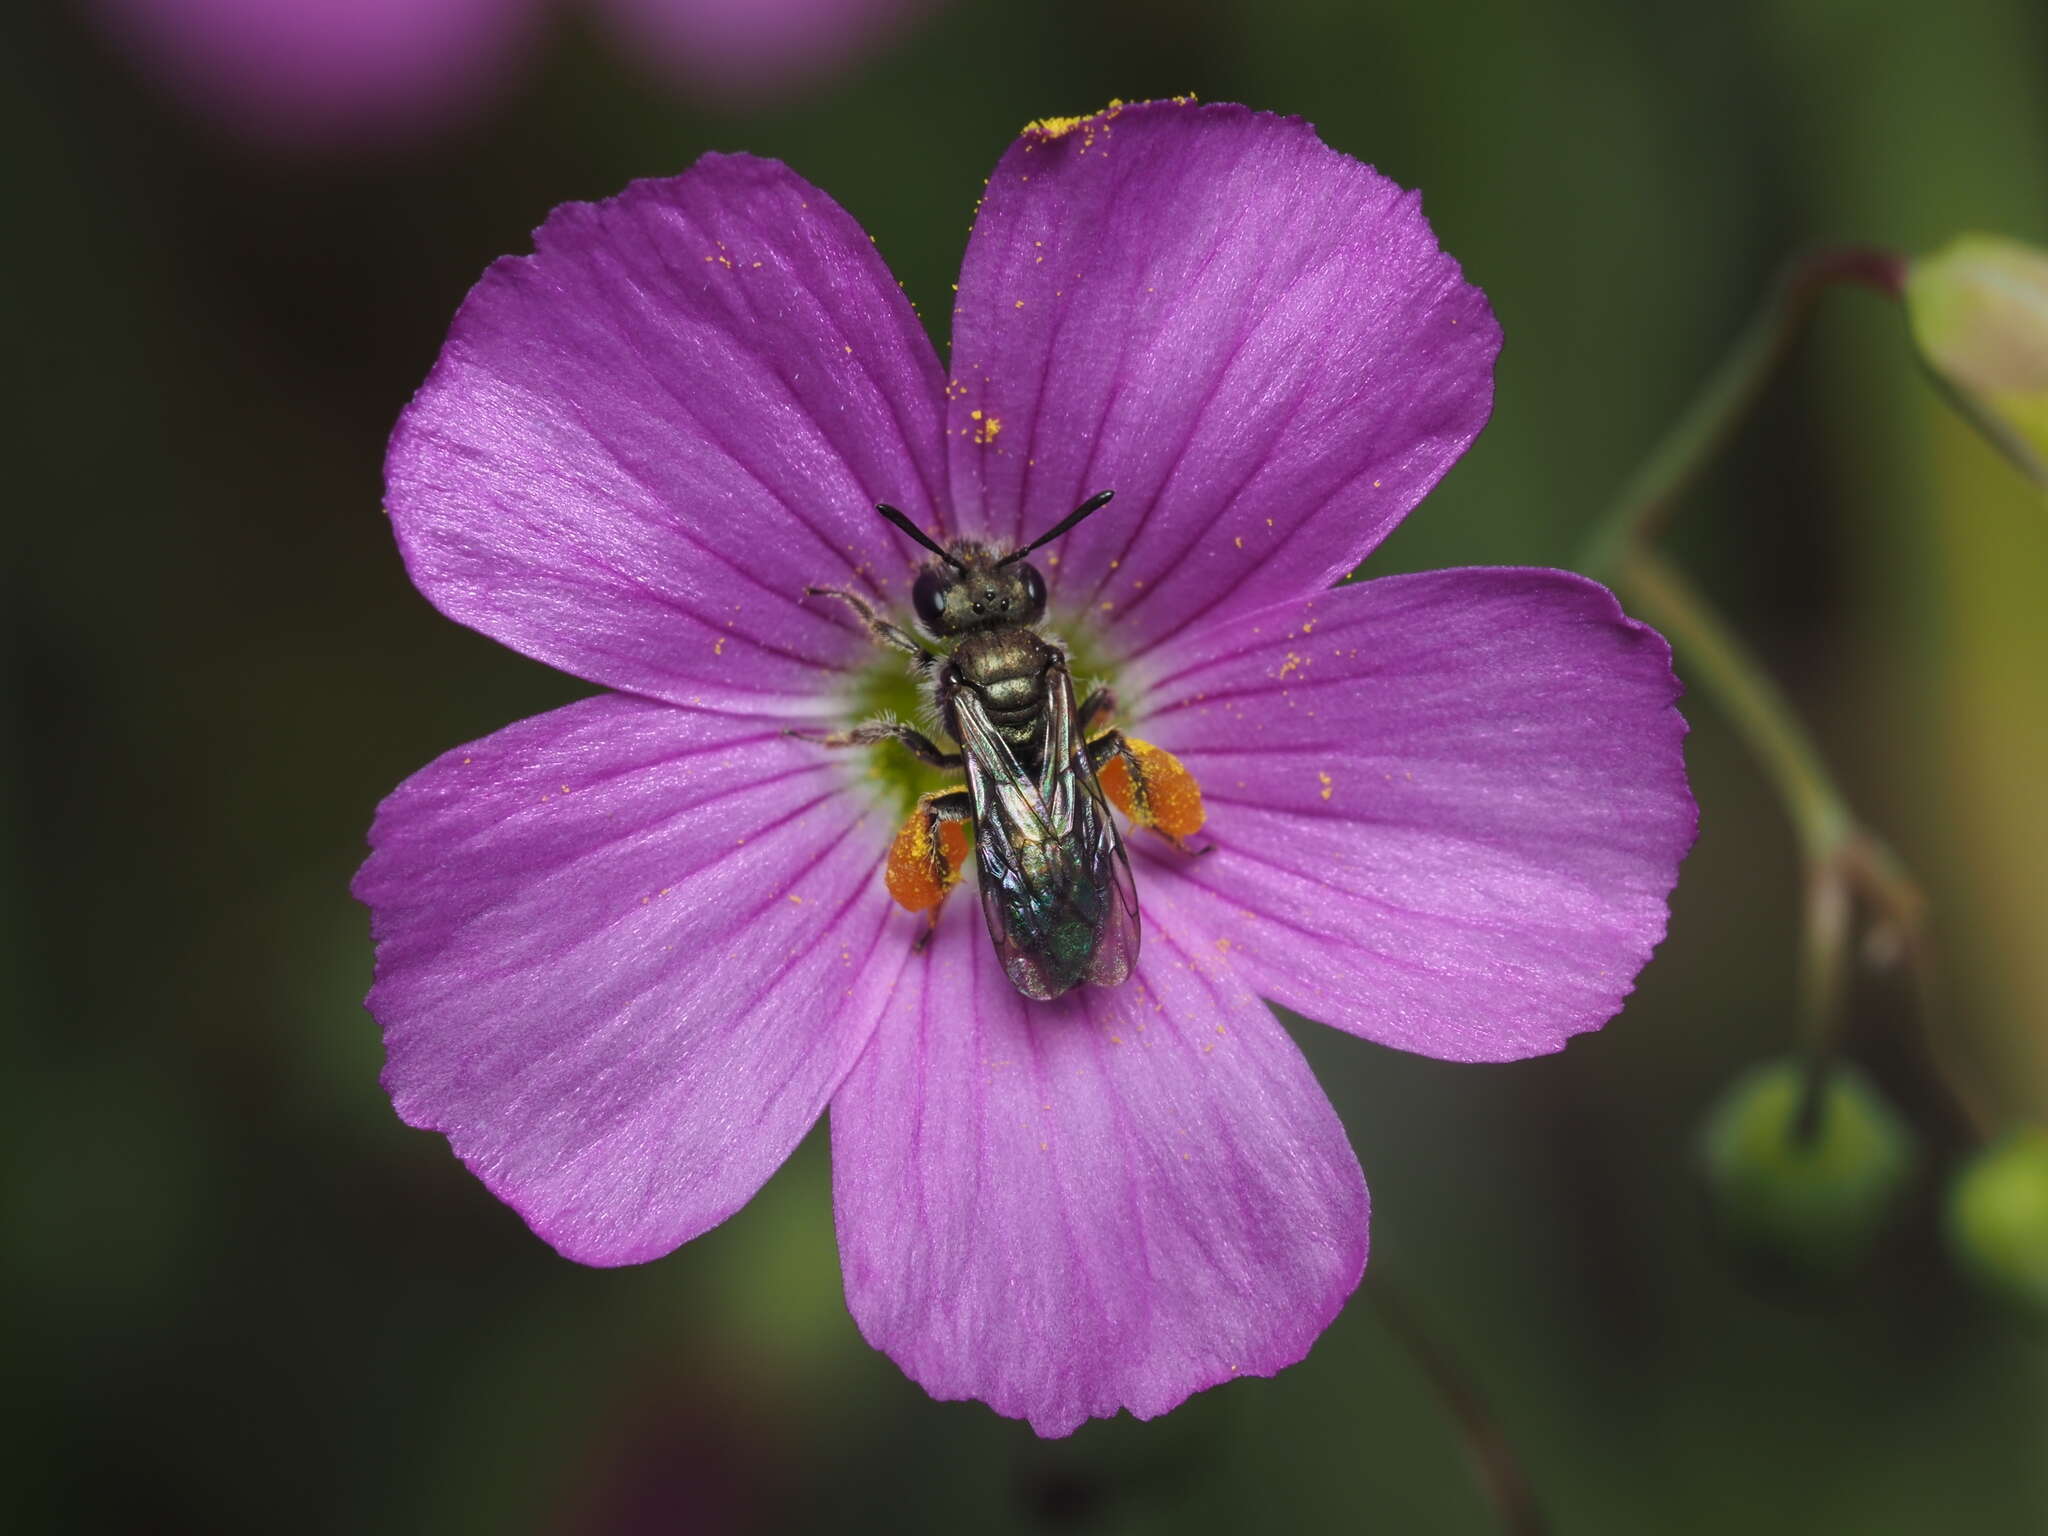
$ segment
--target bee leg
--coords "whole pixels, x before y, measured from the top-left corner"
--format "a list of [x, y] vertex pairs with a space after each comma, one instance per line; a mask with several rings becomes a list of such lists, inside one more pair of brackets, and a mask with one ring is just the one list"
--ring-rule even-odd
[[1112, 729], [1087, 742], [1088, 760], [1099, 776], [1105, 794], [1138, 824], [1147, 827], [1190, 856], [1207, 853], [1214, 844], [1196, 848], [1187, 840], [1205, 821], [1199, 785], [1177, 758], [1161, 749]]
[[1116, 705], [1115, 697], [1111, 690], [1105, 687], [1100, 687], [1091, 692], [1078, 707], [1075, 716], [1075, 729], [1084, 737], [1092, 730], [1105, 723], [1114, 716]]
[[935, 768], [956, 771], [964, 769], [963, 754], [946, 752], [924, 735], [913, 728], [889, 720], [876, 720], [845, 730], [822, 734], [790, 729], [788, 734], [836, 748], [870, 745], [892, 740], [898, 742], [917, 759]]
[[[1150, 779], [1144, 764], [1120, 730], [1112, 729], [1087, 741], [1089, 764], [1100, 776], [1113, 760], [1119, 761], [1128, 777], [1128, 791], [1124, 797], [1129, 800], [1128, 813], [1142, 825], [1153, 825]], [[1081, 709], [1083, 713], [1103, 695], [1098, 690]]]
[[860, 595], [844, 589], [813, 586], [806, 586], [805, 594], [834, 597], [848, 604], [878, 644], [905, 652], [913, 658], [919, 672], [928, 673], [936, 666], [938, 658], [924, 647], [914, 636], [883, 617]]
[[923, 795], [891, 846], [884, 877], [892, 897], [908, 911], [926, 911], [929, 921], [913, 947], [921, 952], [935, 931], [941, 904], [960, 877], [969, 851], [965, 827], [971, 823], [973, 812], [971, 796], [963, 789]]

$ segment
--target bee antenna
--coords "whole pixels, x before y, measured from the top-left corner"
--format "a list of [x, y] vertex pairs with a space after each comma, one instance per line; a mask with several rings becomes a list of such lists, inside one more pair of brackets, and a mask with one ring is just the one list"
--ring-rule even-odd
[[882, 516], [920, 545], [938, 556], [956, 569], [965, 572], [964, 563], [919, 527], [900, 509], [885, 503], [877, 503], [875, 510]]
[[995, 563], [998, 568], [1021, 560], [1034, 551], [1060, 537], [1111, 501], [1115, 494], [1113, 490], [1104, 490], [1093, 495], [1044, 534], [1028, 545], [1005, 556]]

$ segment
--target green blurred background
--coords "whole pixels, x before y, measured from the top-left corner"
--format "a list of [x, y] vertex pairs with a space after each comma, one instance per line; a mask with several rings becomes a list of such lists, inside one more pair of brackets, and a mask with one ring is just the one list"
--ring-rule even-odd
[[[740, 147], [786, 159], [858, 216], [929, 316], [942, 317], [980, 178], [1025, 119], [1182, 90], [1308, 116], [1332, 144], [1421, 189], [1441, 239], [1490, 295], [1508, 334], [1493, 426], [1374, 566], [1569, 562], [1601, 505], [1732, 335], [1780, 257], [1810, 239], [1861, 238], [1923, 251], [1970, 227], [2048, 241], [2048, 16], [2019, 0], [1468, 4], [1127, 0], [996, 6], [963, 0], [803, 98], [709, 115], [566, 11], [537, 65], [481, 119], [404, 152], [293, 157], [244, 145], [187, 116], [69, 7], [13, 6], [4, 24], [12, 459], [29, 470], [13, 495], [12, 1013], [4, 1120], [8, 1399], [0, 1514], [12, 1530], [614, 1532], [778, 1529], [1485, 1532], [1496, 1528], [1445, 1408], [1362, 1293], [1299, 1368], [1204, 1394], [1160, 1422], [1096, 1424], [1052, 1445], [977, 1405], [935, 1404], [860, 1341], [840, 1302], [823, 1139], [816, 1134], [744, 1213], [662, 1263], [601, 1273], [558, 1259], [379, 1093], [366, 918], [345, 892], [376, 799], [435, 753], [585, 690], [438, 618], [408, 587], [378, 508], [382, 443], [468, 285], [557, 204]], [[1942, 1256], [1934, 1208], [1958, 1139], [1907, 1045], [1911, 1015], [1883, 984], [1858, 991], [1852, 1050], [1920, 1129], [1928, 1159], [1907, 1211], [1873, 1265], [1831, 1291], [1767, 1285], [1716, 1247], [1689, 1169], [1699, 1121], [1721, 1087], [1790, 1039], [1796, 872], [1786, 820], [1710, 700], [1693, 697], [1691, 762], [1704, 819], [1665, 944], [1624, 1015], [1562, 1056], [1509, 1067], [1446, 1067], [1305, 1027], [1296, 1031], [1351, 1132], [1375, 1195], [1374, 1264], [1483, 1389], [1559, 1532], [2028, 1532], [2048, 1529], [2048, 1334], [1974, 1294]], [[1773, 663], [1861, 805], [1930, 886], [1954, 996], [1940, 1057], [2001, 1118], [2048, 1115], [2047, 519], [2036, 496], [1936, 404], [1882, 299], [1834, 297], [1758, 421], [1682, 514], [1673, 547]]]

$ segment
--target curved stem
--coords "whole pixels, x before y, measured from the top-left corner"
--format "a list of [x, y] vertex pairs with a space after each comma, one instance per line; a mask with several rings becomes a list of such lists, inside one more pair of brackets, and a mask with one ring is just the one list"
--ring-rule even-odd
[[1839, 282], [1867, 286], [1895, 299], [1902, 294], [1907, 261], [1896, 253], [1871, 246], [1848, 245], [1816, 249], [1795, 258], [1778, 273], [1766, 300], [1694, 398], [1610, 504], [1585, 551], [1579, 569], [1596, 576], [1622, 558], [1630, 545], [1655, 538], [1676, 502], [1735, 435], [1803, 329], [1820, 294]]
[[[1924, 1000], [1933, 963], [1924, 897], [1898, 857], [1855, 816], [1818, 746], [1763, 665], [1677, 567], [1651, 547], [1676, 503], [1740, 428], [1806, 323], [1821, 292], [1840, 282], [1870, 287], [1896, 299], [1902, 294], [1906, 263], [1894, 253], [1862, 245], [1820, 249], [1793, 261], [1778, 277], [1765, 304], [1603, 516], [1586, 550], [1581, 569], [1611, 582], [1632, 608], [1662, 629], [1687, 657], [1689, 675], [1709, 691], [1762, 762], [1789, 814], [1799, 844], [1805, 884], [1800, 953], [1800, 1034], [1808, 1066], [1797, 1127], [1804, 1138], [1816, 1130], [1826, 1077], [1843, 1017], [1853, 919], [1858, 901], [1869, 907], [1913, 970]], [[1950, 1096], [1969, 1105], [1952, 1082]]]
[[1800, 953], [1800, 1038], [1808, 1066], [1795, 1133], [1805, 1140], [1818, 1128], [1821, 1097], [1844, 1012], [1854, 902], [1863, 900], [1903, 939], [1909, 957], [1925, 954], [1925, 901], [1895, 855], [1857, 820], [1793, 706], [1754, 655], [1675, 565], [1653, 549], [1631, 547], [1612, 576], [1627, 605], [1661, 629], [1688, 658], [1688, 671], [1718, 702], [1761, 761], [1785, 805], [1800, 847], [1805, 882]]
[[1648, 547], [1632, 547], [1607, 575], [1632, 609], [1655, 624], [1688, 658], [1688, 678], [1701, 684], [1726, 711], [1763, 763], [1787, 808], [1809, 869], [1825, 861], [1856, 824], [1817, 747], [1788, 699], [1755, 656], [1672, 562]]
[[1507, 1536], [1547, 1536], [1548, 1526], [1536, 1502], [1530, 1482], [1509, 1441], [1478, 1390], [1447, 1350], [1434, 1341], [1411, 1307], [1376, 1274], [1363, 1287], [1392, 1334], [1402, 1344], [1455, 1421], [1476, 1475]]

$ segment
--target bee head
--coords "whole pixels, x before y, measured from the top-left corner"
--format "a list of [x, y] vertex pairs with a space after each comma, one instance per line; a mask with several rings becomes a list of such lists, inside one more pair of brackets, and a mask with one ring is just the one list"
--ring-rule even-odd
[[1048, 593], [1042, 574], [1025, 558], [1107, 504], [1115, 493], [1104, 490], [1089, 499], [1046, 533], [1020, 549], [1004, 553], [972, 540], [957, 541], [949, 547], [941, 545], [899, 510], [887, 504], [878, 504], [876, 511], [937, 557], [922, 566], [912, 588], [912, 603], [919, 622], [936, 638], [953, 638], [984, 629], [1036, 626], [1044, 617]]
[[1047, 591], [1040, 571], [1021, 557], [1005, 559], [978, 543], [964, 541], [952, 545], [944, 557], [925, 563], [912, 587], [912, 603], [919, 622], [935, 637], [952, 638], [978, 629], [1034, 626], [1043, 619]]

